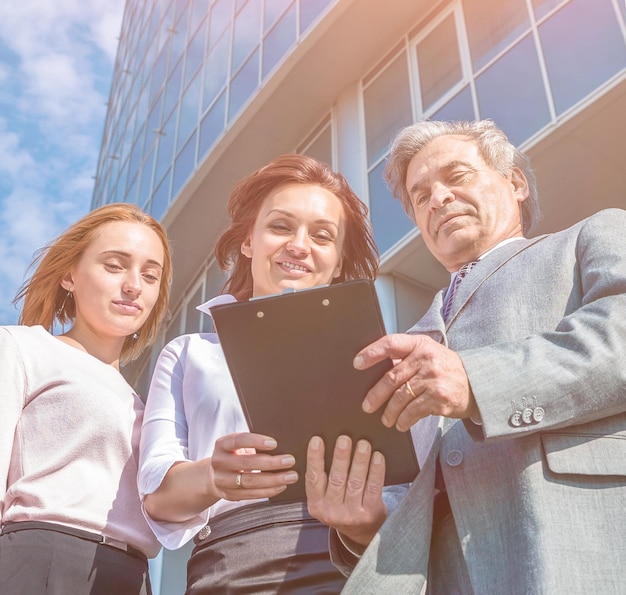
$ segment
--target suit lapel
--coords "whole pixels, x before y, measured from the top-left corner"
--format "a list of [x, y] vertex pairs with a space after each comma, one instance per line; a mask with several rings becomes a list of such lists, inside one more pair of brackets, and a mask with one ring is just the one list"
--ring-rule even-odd
[[[522, 239], [511, 242], [495, 250], [477, 263], [469, 274], [458, 287], [445, 329], [448, 330], [454, 323], [456, 319], [467, 303], [482, 284], [501, 268], [506, 265], [509, 261], [528, 248], [549, 236], [547, 234], [530, 239]], [[447, 336], [445, 344], [447, 345]]]
[[419, 594], [424, 592], [429, 563], [430, 545], [435, 487], [435, 469], [442, 435], [440, 427], [435, 436], [433, 447], [423, 467], [396, 510], [392, 513], [372, 541], [354, 570], [344, 588], [342, 594], [414, 593]]
[[445, 325], [442, 316], [443, 296], [446, 289], [442, 289], [435, 295], [432, 303], [428, 310], [416, 324], [407, 331], [408, 334], [423, 334], [429, 336], [434, 340], [447, 346], [447, 341]]

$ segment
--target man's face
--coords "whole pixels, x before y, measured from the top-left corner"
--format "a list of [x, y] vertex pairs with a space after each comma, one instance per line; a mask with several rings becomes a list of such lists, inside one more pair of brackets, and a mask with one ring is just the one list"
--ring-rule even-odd
[[450, 272], [457, 271], [462, 265], [474, 260], [504, 239], [523, 235], [522, 226], [521, 203], [528, 197], [528, 187], [525, 177], [517, 168], [507, 177], [489, 167], [480, 156], [476, 143], [464, 136], [449, 135], [436, 138], [412, 158], [407, 171], [406, 188], [411, 199], [417, 225], [429, 250]]

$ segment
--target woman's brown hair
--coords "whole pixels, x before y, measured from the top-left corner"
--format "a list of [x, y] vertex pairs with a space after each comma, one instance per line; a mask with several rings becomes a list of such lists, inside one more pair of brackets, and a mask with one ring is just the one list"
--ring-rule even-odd
[[326, 189], [338, 198], [343, 206], [346, 219], [345, 238], [343, 248], [343, 264], [341, 273], [332, 283], [361, 278], [375, 279], [378, 271], [378, 251], [372, 236], [367, 207], [354, 193], [343, 175], [334, 171], [330, 166], [305, 155], [295, 154], [284, 154], [240, 181], [230, 195], [227, 205], [230, 224], [217, 240], [215, 251], [216, 260], [222, 270], [232, 272], [222, 291], [233, 294], [238, 300], [247, 300], [252, 296], [253, 284], [250, 260], [241, 253], [241, 246], [250, 234], [264, 200], [270, 193], [287, 184], [313, 184]]
[[154, 307], [138, 334], [137, 340], [130, 336], [125, 339], [120, 357], [120, 363], [126, 363], [137, 358], [145, 348], [152, 344], [157, 336], [160, 325], [167, 313], [172, 273], [171, 254], [166, 232], [160, 223], [135, 205], [126, 203], [112, 203], [93, 210], [71, 226], [53, 241], [38, 251], [28, 270], [34, 269], [32, 276], [22, 285], [12, 303], [16, 303], [23, 299], [23, 305], [18, 323], [30, 326], [40, 325], [52, 332], [55, 320], [62, 325], [74, 322], [76, 313], [74, 301], [66, 297], [68, 293], [61, 285], [62, 278], [78, 261], [100, 227], [105, 224], [119, 221], [124, 222], [139, 223], [147, 226], [155, 232], [163, 244], [164, 256], [163, 268], [158, 297]]

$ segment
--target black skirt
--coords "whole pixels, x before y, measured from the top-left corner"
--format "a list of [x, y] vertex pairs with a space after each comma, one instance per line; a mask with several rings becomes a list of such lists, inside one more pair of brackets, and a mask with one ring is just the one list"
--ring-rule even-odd
[[26, 529], [0, 535], [0, 594], [5, 595], [108, 595], [116, 594], [135, 595], [151, 595], [147, 559], [119, 549], [53, 530], [41, 529]]
[[347, 579], [330, 563], [328, 548], [329, 529], [308, 514], [305, 503], [276, 503], [263, 502], [244, 506], [219, 515], [210, 521], [211, 532], [204, 540], [202, 531], [195, 539], [196, 544], [188, 563], [187, 595], [209, 594], [250, 595], [269, 594], [310, 595], [339, 594]]

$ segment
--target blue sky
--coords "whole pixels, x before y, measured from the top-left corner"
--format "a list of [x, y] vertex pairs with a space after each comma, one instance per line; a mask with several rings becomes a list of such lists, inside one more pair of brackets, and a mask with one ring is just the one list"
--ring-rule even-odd
[[16, 324], [18, 312], [11, 302], [25, 275], [35, 251], [55, 237], [67, 226], [89, 210], [111, 79], [124, 7], [124, 0], [18, 0], [0, 2], [0, 324]]

